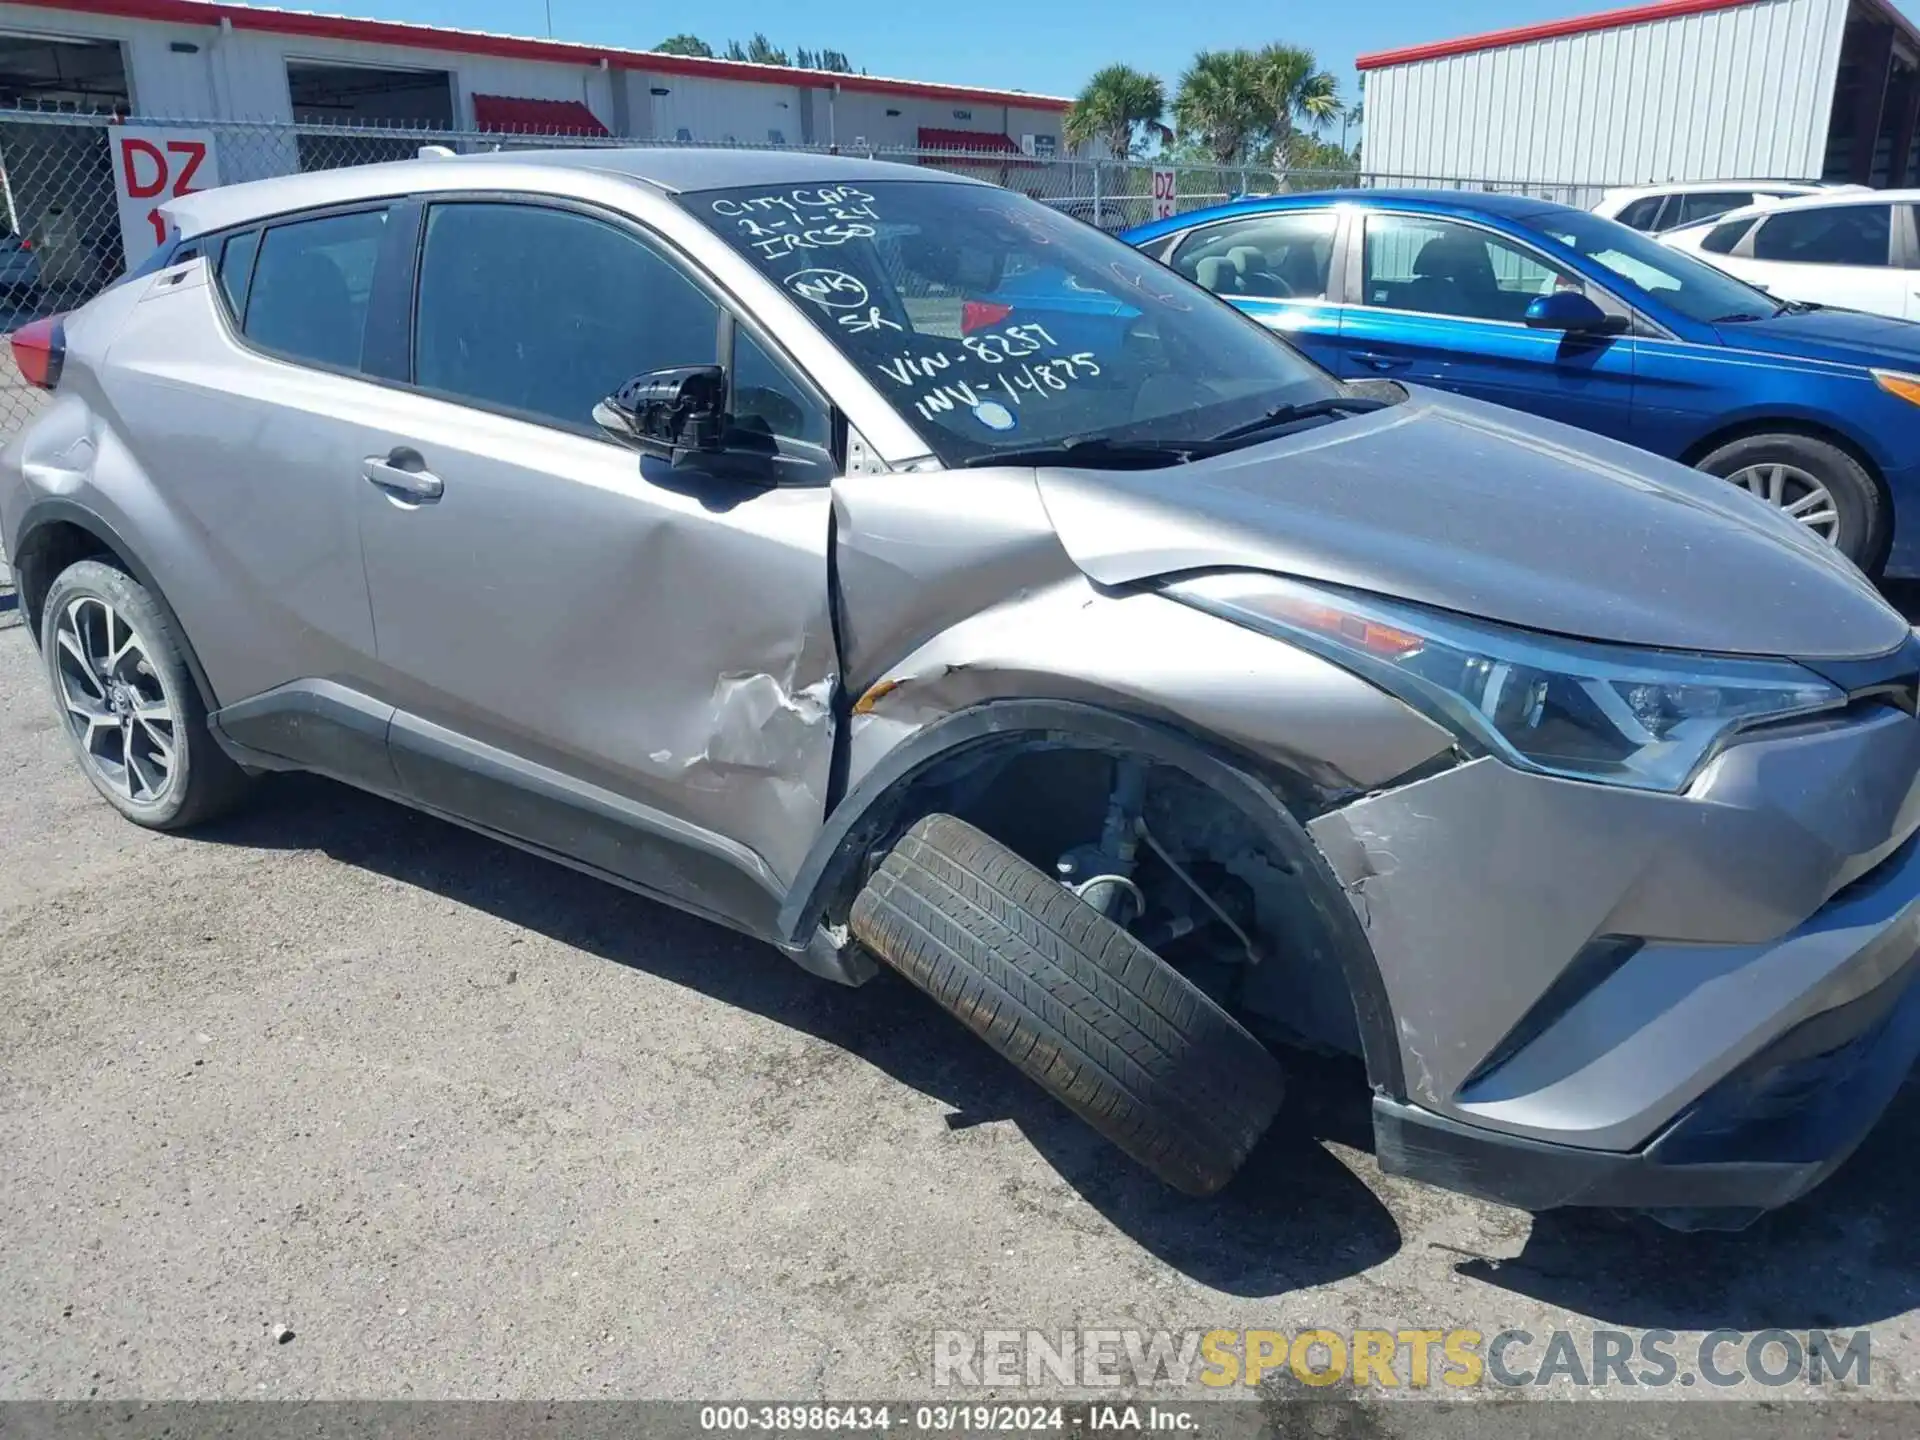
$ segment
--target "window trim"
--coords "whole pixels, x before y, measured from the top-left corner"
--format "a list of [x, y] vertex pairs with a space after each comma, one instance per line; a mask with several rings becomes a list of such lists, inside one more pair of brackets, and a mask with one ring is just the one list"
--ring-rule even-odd
[[394, 197], [324, 206], [262, 218], [192, 238], [204, 249], [215, 236], [221, 240], [223, 254], [226, 241], [236, 235], [255, 230], [261, 235], [249, 273], [246, 300], [241, 316], [233, 315], [216, 272], [210, 276], [217, 306], [228, 321], [229, 333], [237, 345], [251, 354], [314, 372], [377, 384], [384, 378], [364, 368], [376, 328], [389, 323], [377, 313], [374, 301], [379, 292], [381, 271], [389, 250], [386, 234], [376, 255], [374, 273], [369, 294], [366, 332], [363, 337], [361, 366], [349, 368], [330, 364], [258, 343], [244, 328], [246, 313], [251, 307], [253, 283], [269, 230], [349, 214], [392, 210], [401, 202]]
[[[716, 363], [724, 353], [730, 362], [732, 332], [744, 328], [778, 369], [793, 383], [797, 392], [826, 415], [829, 447], [775, 436], [777, 447], [793, 446], [798, 457], [820, 460], [825, 471], [818, 479], [781, 481], [781, 488], [827, 483], [844, 469], [844, 451], [831, 448], [832, 437], [845, 433], [838, 406], [762, 324], [684, 248], [628, 214], [587, 201], [535, 191], [473, 190], [424, 192], [407, 198], [417, 211], [417, 231], [404, 272], [407, 296], [404, 311], [404, 375], [385, 382], [426, 398], [630, 451], [631, 447], [599, 427], [576, 428], [541, 415], [422, 385], [412, 375], [417, 347], [419, 296], [430, 212], [435, 206], [465, 204], [505, 205], [574, 214], [609, 225], [629, 235], [675, 269], [716, 305], [715, 336]], [[732, 365], [728, 365], [729, 401], [731, 405]]]
[[[259, 226], [249, 226], [222, 232], [203, 241], [203, 254], [211, 249], [214, 240], [218, 240], [218, 254], [208, 259], [213, 272], [211, 278], [222, 308], [227, 311], [237, 333], [243, 323], [246, 306], [251, 293], [252, 280], [260, 249], [259, 239], [263, 232]], [[255, 236], [253, 253], [247, 264], [245, 277], [241, 277], [237, 313], [221, 277], [227, 249], [236, 240], [249, 235]]]
[[1226, 216], [1180, 231], [1155, 258], [1199, 288], [1204, 289], [1196, 279], [1176, 269], [1179, 251], [1207, 234], [1231, 226], [1292, 217], [1328, 216], [1333, 220], [1325, 293], [1320, 298], [1242, 295], [1217, 297], [1229, 301], [1247, 300], [1294, 306], [1336, 306], [1346, 303], [1339, 297], [1345, 293], [1346, 248], [1342, 243], [1343, 213], [1334, 205], [1291, 205], [1249, 211], [1236, 215]]

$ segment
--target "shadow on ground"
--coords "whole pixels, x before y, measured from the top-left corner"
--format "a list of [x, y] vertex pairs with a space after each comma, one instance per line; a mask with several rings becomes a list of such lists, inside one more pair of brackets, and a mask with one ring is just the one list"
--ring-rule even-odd
[[[1057, 1172], [1108, 1220], [1160, 1260], [1200, 1283], [1239, 1296], [1273, 1295], [1347, 1278], [1389, 1259], [1402, 1244], [1397, 1223], [1375, 1195], [1321, 1145], [1322, 1138], [1361, 1149], [1371, 1145], [1365, 1081], [1358, 1064], [1290, 1056], [1288, 1109], [1229, 1188], [1211, 1200], [1191, 1200], [1164, 1188], [1046, 1097], [889, 971], [856, 991], [811, 978], [767, 946], [399, 806], [308, 776], [273, 776], [255, 807], [195, 837], [256, 848], [317, 848], [339, 860], [439, 894], [614, 962], [639, 969], [829, 1042], [952, 1107], [952, 1127], [1004, 1120], [1013, 1122]], [[1640, 1219], [1566, 1210], [1536, 1217], [1524, 1251], [1511, 1261], [1467, 1260], [1456, 1268], [1466, 1277], [1615, 1325], [1674, 1329], [1851, 1327], [1888, 1319], [1920, 1305], [1920, 1228], [1912, 1224], [1913, 1156], [1920, 1153], [1920, 1087], [1909, 1086], [1849, 1164], [1815, 1194], [1737, 1234], [1677, 1234]]]
[[1497, 1265], [1474, 1259], [1457, 1266], [1459, 1273], [1611, 1324], [1677, 1330], [1849, 1328], [1887, 1320], [1920, 1306], [1920, 1228], [1914, 1223], [1915, 1155], [1920, 1152], [1920, 1087], [1910, 1082], [1860, 1149], [1828, 1182], [1803, 1199], [1736, 1233], [1675, 1233], [1640, 1219], [1569, 1210], [1538, 1215], [1521, 1256]]
[[889, 971], [855, 991], [810, 977], [768, 946], [402, 807], [309, 776], [270, 776], [258, 801], [243, 814], [192, 833], [199, 840], [257, 848], [318, 849], [338, 860], [425, 889], [611, 961], [639, 969], [834, 1044], [952, 1108], [951, 1127], [1011, 1120], [1061, 1176], [1113, 1224], [1171, 1267], [1208, 1286], [1236, 1295], [1270, 1295], [1347, 1278], [1389, 1258], [1400, 1246], [1398, 1227], [1370, 1190], [1316, 1141], [1321, 1133], [1351, 1144], [1366, 1128], [1365, 1080], [1357, 1067], [1311, 1065], [1288, 1099], [1296, 1123], [1277, 1125], [1226, 1191], [1210, 1200], [1192, 1200], [1170, 1191], [1114, 1150]]

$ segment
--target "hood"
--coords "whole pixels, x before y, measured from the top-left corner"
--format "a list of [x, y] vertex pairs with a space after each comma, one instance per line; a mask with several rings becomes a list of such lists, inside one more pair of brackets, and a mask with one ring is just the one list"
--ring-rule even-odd
[[1727, 348], [1855, 365], [1920, 370], [1920, 326], [1905, 320], [1844, 309], [1821, 308], [1795, 313], [1787, 313], [1756, 321], [1722, 324], [1714, 328]]
[[1726, 483], [1628, 446], [1490, 405], [1413, 389], [1406, 403], [1207, 460], [1143, 472], [1041, 469], [1037, 483], [1063, 547], [1088, 577], [1113, 586], [1198, 568], [1246, 568], [1327, 582], [1528, 628], [1600, 641], [1731, 654], [1816, 658], [1879, 656], [1906, 641], [1910, 630], [1858, 570], [1802, 527]]

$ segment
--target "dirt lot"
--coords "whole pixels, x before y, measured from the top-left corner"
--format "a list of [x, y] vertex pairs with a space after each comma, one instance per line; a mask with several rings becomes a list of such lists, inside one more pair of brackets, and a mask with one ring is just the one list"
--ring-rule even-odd
[[926, 1396], [935, 1328], [1199, 1327], [1661, 1328], [1874, 1327], [1871, 1390], [1903, 1394], [1919, 1357], [1920, 1247], [1913, 1203], [1920, 1097], [1911, 1087], [1857, 1158], [1816, 1197], [1738, 1236], [1683, 1236], [1609, 1220], [1530, 1217], [1382, 1177], [1370, 1157], [1360, 1075], [1348, 1066], [1296, 1063], [1288, 1111], [1240, 1179], [1214, 1203], [1165, 1193], [896, 981], [851, 992], [813, 980], [764, 947], [411, 813], [322, 782], [274, 783], [248, 815], [190, 839], [153, 836], [121, 822], [94, 797], [67, 756], [9, 594], [0, 591], [0, 1389], [0, 1396]]

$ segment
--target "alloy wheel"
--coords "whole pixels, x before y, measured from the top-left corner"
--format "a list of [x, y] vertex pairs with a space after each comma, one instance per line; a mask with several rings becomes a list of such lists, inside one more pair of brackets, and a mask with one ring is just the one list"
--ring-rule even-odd
[[1725, 477], [1798, 521], [1830, 544], [1838, 544], [1840, 525], [1839, 508], [1828, 488], [1811, 474], [1795, 465], [1778, 462], [1766, 462], [1747, 466]]
[[68, 726], [88, 763], [108, 788], [140, 806], [157, 804], [166, 798], [176, 781], [179, 732], [176, 712], [141, 636], [109, 603], [95, 596], [83, 595], [70, 601], [56, 623], [53, 673]]

